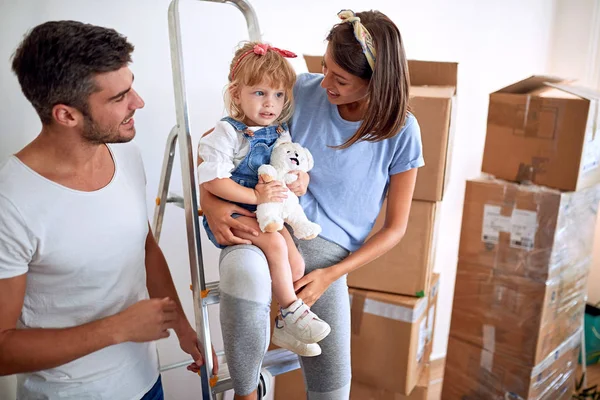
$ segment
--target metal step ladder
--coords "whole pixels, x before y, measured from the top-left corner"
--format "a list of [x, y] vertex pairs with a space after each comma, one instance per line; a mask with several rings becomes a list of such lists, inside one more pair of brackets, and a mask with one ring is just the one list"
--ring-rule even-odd
[[[219, 282], [206, 282], [201, 244], [198, 201], [197, 196], [195, 174], [196, 167], [193, 155], [183, 59], [180, 18], [180, 0], [172, 0], [168, 11], [170, 44], [177, 124], [172, 128], [167, 140], [152, 227], [157, 243], [160, 238], [166, 204], [171, 203], [185, 209], [185, 215], [191, 278], [194, 303], [195, 327], [205, 355], [205, 363], [200, 372], [202, 395], [203, 400], [220, 399], [225, 391], [232, 389], [232, 384], [226, 360], [220, 364], [218, 376], [213, 376], [212, 372], [211, 341], [208, 314], [208, 305], [219, 303]], [[261, 375], [275, 376], [299, 368], [298, 356], [286, 350], [279, 349], [267, 352], [263, 362]], [[232, 5], [242, 12], [246, 20], [250, 41], [260, 41], [260, 31], [257, 17], [253, 8], [247, 0], [198, 0]], [[168, 193], [177, 142], [179, 145], [183, 192], [183, 197]], [[161, 372], [188, 365], [192, 360], [161, 367]], [[263, 391], [259, 385], [259, 400]], [[225, 354], [221, 352], [216, 354], [221, 358]]]

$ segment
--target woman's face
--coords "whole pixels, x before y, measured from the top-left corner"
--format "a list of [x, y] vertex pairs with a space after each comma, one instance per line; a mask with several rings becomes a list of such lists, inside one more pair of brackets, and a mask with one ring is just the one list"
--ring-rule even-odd
[[368, 94], [368, 87], [369, 81], [351, 74], [343, 69], [333, 61], [333, 58], [330, 53], [330, 47], [329, 44], [323, 60], [323, 70], [324, 78], [321, 85], [326, 90], [329, 101], [335, 105], [344, 105], [352, 103], [358, 103], [366, 101]]

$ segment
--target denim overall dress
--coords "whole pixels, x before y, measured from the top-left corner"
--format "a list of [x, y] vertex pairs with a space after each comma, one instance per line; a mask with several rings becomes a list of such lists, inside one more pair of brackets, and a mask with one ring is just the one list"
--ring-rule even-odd
[[[245, 124], [230, 117], [226, 117], [221, 120], [227, 122], [233, 126], [236, 131], [242, 132], [244, 137], [249, 143], [250, 147], [247, 155], [231, 173], [230, 179], [245, 187], [254, 188], [258, 183], [258, 170], [261, 165], [270, 163], [271, 154], [276, 141], [279, 137], [280, 133], [288, 129], [287, 124], [283, 124], [279, 126], [267, 126], [252, 132]], [[206, 217], [203, 217], [203, 225], [210, 241], [221, 249], [226, 247], [218, 243], [207, 222]], [[234, 203], [252, 212], [256, 211], [257, 206], [248, 204]], [[234, 218], [240, 216], [239, 214], [233, 214]]]

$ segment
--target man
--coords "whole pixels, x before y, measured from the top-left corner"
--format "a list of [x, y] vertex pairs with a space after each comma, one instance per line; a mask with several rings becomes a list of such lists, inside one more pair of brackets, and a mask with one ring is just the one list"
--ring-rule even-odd
[[0, 165], [0, 375], [18, 374], [18, 399], [61, 398], [84, 399], [161, 399], [162, 395], [155, 340], [169, 336], [168, 328], [174, 330], [184, 351], [190, 354], [196, 362], [191, 371], [203, 363], [196, 334], [185, 317], [164, 257], [149, 228], [145, 200], [145, 174], [138, 149], [130, 141], [135, 137], [134, 112], [145, 104], [133, 87], [133, 75], [129, 68], [133, 46], [116, 31], [72, 21], [59, 21], [40, 24], [26, 36], [14, 54], [12, 66], [24, 94], [34, 107], [42, 122], [42, 131], [30, 144]]

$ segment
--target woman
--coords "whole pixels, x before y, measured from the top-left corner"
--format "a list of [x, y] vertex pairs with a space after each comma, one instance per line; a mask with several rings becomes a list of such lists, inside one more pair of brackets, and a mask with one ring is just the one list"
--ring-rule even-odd
[[[310, 150], [316, 162], [310, 176], [303, 174], [288, 188], [298, 195], [309, 219], [321, 225], [323, 232], [316, 239], [296, 243], [306, 262], [306, 275], [295, 284], [299, 297], [333, 327], [331, 334], [321, 342], [322, 353], [319, 357], [301, 358], [309, 399], [349, 399], [351, 375], [350, 362], [350, 313], [346, 280], [347, 273], [368, 263], [385, 253], [400, 241], [406, 229], [418, 168], [424, 165], [418, 122], [408, 111], [409, 81], [406, 58], [399, 30], [389, 18], [377, 11], [354, 13], [347, 9], [337, 14], [343, 21], [334, 26], [327, 37], [328, 45], [323, 64], [323, 74], [304, 74], [299, 76], [294, 91], [296, 110], [290, 126], [292, 139]], [[268, 267], [263, 254], [248, 241], [232, 235], [232, 228], [254, 233], [230, 216], [235, 213], [251, 215], [244, 210], [201, 191], [202, 208], [218, 243], [231, 246], [222, 251], [220, 263], [221, 322], [226, 354], [237, 399], [255, 399], [261, 364], [268, 343], [270, 294], [263, 288], [270, 284]], [[387, 193], [388, 199], [384, 227], [366, 241]]]

